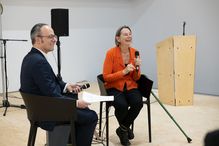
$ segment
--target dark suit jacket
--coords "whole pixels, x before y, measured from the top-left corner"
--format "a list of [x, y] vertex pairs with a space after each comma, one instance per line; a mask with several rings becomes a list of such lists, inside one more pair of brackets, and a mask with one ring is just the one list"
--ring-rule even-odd
[[[63, 98], [70, 98], [63, 95], [63, 90], [66, 84], [66, 83], [61, 80], [58, 79], [54, 73], [51, 66], [50, 65], [43, 54], [38, 50], [34, 48], [32, 48], [30, 52], [24, 57], [21, 68], [20, 81], [21, 84], [20, 91], [27, 93], [39, 95], [44, 96], [49, 96]], [[46, 130], [52, 130], [54, 127], [56, 123], [52, 122], [44, 122], [39, 124], [40, 127]]]
[[22, 64], [20, 78], [21, 86], [21, 90], [26, 93], [29, 93], [38, 95], [47, 96], [62, 97], [62, 92], [66, 84], [62, 81], [59, 81], [52, 69], [52, 68], [42, 53], [38, 50], [34, 48], [32, 48], [30, 52], [24, 57]]

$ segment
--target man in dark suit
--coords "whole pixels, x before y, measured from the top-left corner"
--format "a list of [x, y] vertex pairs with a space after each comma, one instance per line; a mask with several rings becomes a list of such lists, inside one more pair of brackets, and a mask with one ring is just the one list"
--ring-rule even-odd
[[[29, 53], [25, 56], [22, 63], [20, 79], [21, 85], [20, 89], [22, 92], [39, 95], [46, 96], [58, 97], [63, 98], [67, 98], [71, 97], [73, 100], [77, 100], [77, 111], [76, 132], [76, 140], [77, 146], [91, 146], [94, 131], [98, 118], [96, 113], [88, 108], [89, 103], [77, 98], [77, 93], [81, 92], [81, 88], [78, 84], [67, 83], [57, 78], [52, 69], [46, 58], [47, 53], [54, 50], [54, 46], [57, 40], [57, 36], [54, 33], [53, 29], [47, 24], [40, 23], [35, 25], [32, 29], [30, 34], [33, 47]], [[40, 123], [41, 128], [48, 130], [52, 130], [57, 123], [53, 122], [46, 122]]]

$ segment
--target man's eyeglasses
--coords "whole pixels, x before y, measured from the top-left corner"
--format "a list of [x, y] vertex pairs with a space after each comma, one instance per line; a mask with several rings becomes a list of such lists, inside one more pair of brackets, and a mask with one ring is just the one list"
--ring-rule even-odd
[[57, 39], [57, 35], [51, 35], [53, 34], [47, 36], [39, 35], [37, 36], [39, 37], [45, 37], [49, 39]]

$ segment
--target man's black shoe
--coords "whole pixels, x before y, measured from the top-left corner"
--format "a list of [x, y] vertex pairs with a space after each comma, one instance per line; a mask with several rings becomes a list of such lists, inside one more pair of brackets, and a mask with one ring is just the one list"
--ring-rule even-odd
[[128, 138], [129, 140], [134, 139], [134, 135], [133, 131], [129, 128], [128, 129]]
[[121, 144], [125, 146], [129, 146], [130, 144], [128, 137], [128, 132], [123, 130], [119, 127], [119, 128], [116, 129], [116, 132], [119, 137], [120, 141]]

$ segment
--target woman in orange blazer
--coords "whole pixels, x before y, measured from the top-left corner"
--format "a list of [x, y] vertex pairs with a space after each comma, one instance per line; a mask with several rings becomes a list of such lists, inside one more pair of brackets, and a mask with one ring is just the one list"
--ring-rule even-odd
[[116, 47], [111, 48], [107, 51], [106, 56], [103, 67], [103, 75], [105, 83], [105, 86], [109, 95], [114, 95], [113, 105], [115, 109], [115, 115], [118, 121], [119, 127], [115, 130], [120, 139], [121, 144], [126, 146], [130, 144], [129, 140], [134, 138], [134, 134], [129, 128], [138, 115], [140, 111], [143, 106], [141, 94], [137, 88], [137, 84], [136, 82], [140, 77], [141, 73], [140, 72], [140, 63], [141, 61], [138, 54], [136, 54], [136, 49], [131, 47], [132, 41], [132, 32], [129, 26], [121, 26], [117, 31], [115, 37], [115, 41]]

